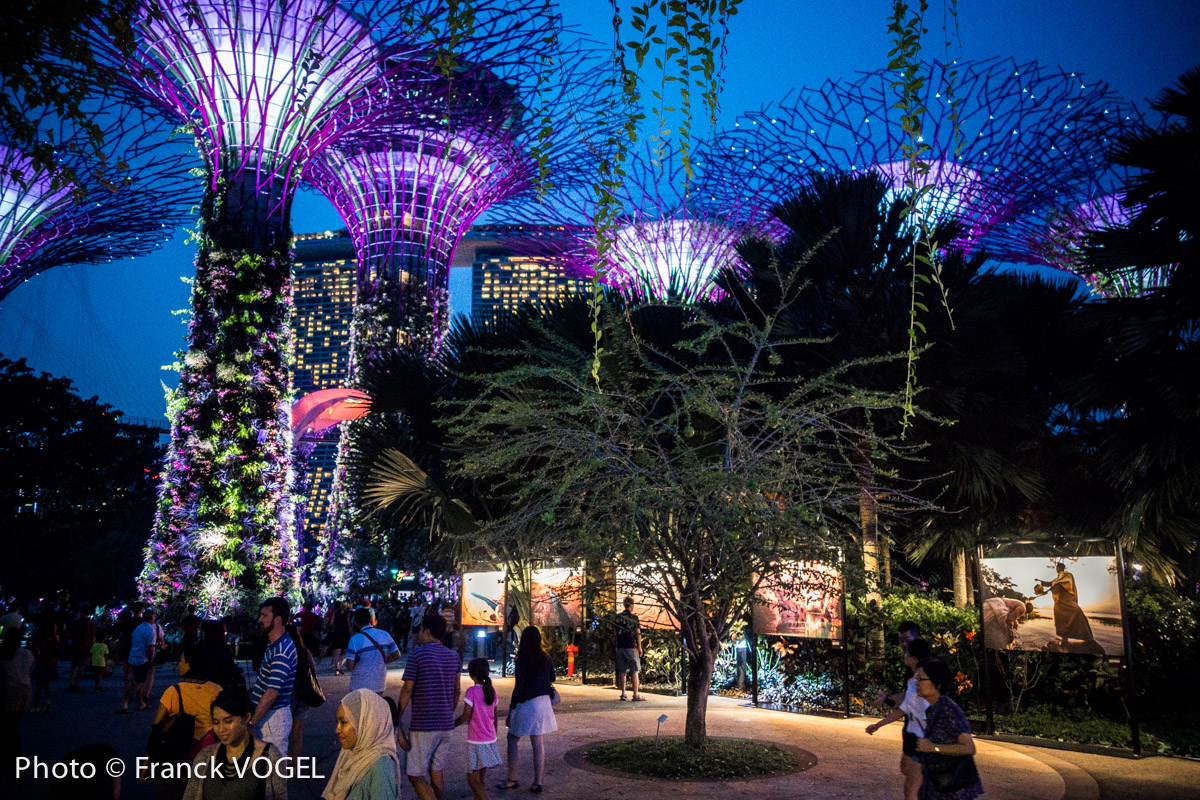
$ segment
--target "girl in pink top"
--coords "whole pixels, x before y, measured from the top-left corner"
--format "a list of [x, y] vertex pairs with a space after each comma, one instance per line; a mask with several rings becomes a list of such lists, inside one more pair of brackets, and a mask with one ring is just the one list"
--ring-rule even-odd
[[485, 784], [487, 768], [499, 766], [501, 761], [496, 743], [496, 732], [497, 696], [489, 675], [489, 662], [483, 658], [477, 658], [468, 663], [468, 674], [475, 682], [466, 692], [462, 714], [456, 720], [455, 725], [467, 724], [468, 756], [468, 781], [473, 793], [474, 800], [490, 800]]

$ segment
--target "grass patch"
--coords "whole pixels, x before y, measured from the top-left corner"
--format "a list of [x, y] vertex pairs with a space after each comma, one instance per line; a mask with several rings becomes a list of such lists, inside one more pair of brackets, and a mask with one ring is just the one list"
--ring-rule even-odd
[[[1054, 706], [1034, 705], [1014, 716], [997, 714], [995, 718], [996, 729], [1003, 732], [1054, 739], [1062, 741], [1128, 748], [1132, 745], [1131, 733], [1126, 721], [1107, 718], [1086, 709], [1068, 709]], [[1194, 717], [1189, 713], [1177, 716], [1143, 719], [1141, 725], [1141, 743], [1144, 751], [1167, 755], [1200, 756], [1200, 734], [1192, 721]]]
[[602, 743], [588, 750], [586, 756], [588, 762], [611, 769], [650, 777], [674, 779], [721, 779], [756, 777], [794, 771], [801, 766], [796, 756], [774, 745], [745, 740], [708, 739], [704, 749], [696, 749], [686, 744], [682, 737], [661, 737], [656, 744], [653, 738], [646, 737]]

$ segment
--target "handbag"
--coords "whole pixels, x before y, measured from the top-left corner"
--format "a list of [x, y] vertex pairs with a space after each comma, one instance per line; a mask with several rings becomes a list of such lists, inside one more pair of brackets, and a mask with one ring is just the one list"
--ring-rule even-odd
[[304, 669], [298, 669], [294, 683], [293, 690], [293, 695], [307, 706], [313, 708], [323, 705], [326, 701], [326, 697], [320, 685], [312, 656], [305, 648], [297, 653], [304, 661]]
[[552, 690], [550, 695], [551, 701], [552, 706], [556, 706], [560, 704], [562, 699], [560, 694], [556, 688], [552, 686]]
[[179, 713], [169, 716], [152, 727], [145, 751], [153, 763], [179, 763], [186, 760], [195, 743], [195, 716], [185, 712], [181, 688], [176, 684], [174, 688], [179, 697]]
[[950, 793], [973, 785], [978, 781], [979, 777], [973, 756], [954, 756], [925, 753], [925, 774], [931, 784], [939, 793]]

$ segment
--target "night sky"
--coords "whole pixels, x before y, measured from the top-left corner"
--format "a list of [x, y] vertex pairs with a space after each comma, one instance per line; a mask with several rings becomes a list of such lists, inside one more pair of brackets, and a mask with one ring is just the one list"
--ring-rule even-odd
[[[180, 279], [191, 274], [194, 247], [185, 247], [183, 233], [152, 256], [108, 265], [56, 268], [18, 287], [0, 306], [0, 354], [13, 359], [25, 356], [32, 367], [72, 378], [84, 395], [94, 395], [136, 417], [159, 417], [165, 411], [160, 382], [173, 383], [175, 374], [160, 369], [183, 344], [184, 326], [172, 310], [186, 308], [189, 288]], [[1108, 83], [1116, 92], [1142, 105], [1200, 61], [1200, 6], [1195, 0], [1009, 0], [986, 2], [959, 2], [960, 31], [948, 51], [942, 44], [942, 4], [933, 2], [925, 57], [975, 60], [998, 56], [1059, 66]], [[886, 27], [892, 3], [885, 0], [746, 0], [732, 25], [719, 126], [731, 126], [739, 112], [782, 97], [789, 90], [884, 67], [890, 47]], [[599, 42], [612, 40], [609, 0], [560, 0], [565, 19]], [[293, 211], [293, 230], [298, 233], [341, 228], [340, 220], [327, 202], [311, 192], [301, 192]], [[451, 278], [452, 305], [458, 310], [469, 308], [469, 270], [455, 270]]]

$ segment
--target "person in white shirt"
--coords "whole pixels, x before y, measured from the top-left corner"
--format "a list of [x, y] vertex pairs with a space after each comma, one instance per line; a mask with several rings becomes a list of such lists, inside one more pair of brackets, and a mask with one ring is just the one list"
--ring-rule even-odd
[[867, 727], [866, 732], [873, 735], [876, 731], [894, 721], [902, 718], [906, 720], [902, 736], [901, 772], [904, 777], [904, 800], [918, 800], [922, 779], [921, 764], [913, 757], [917, 751], [917, 741], [925, 737], [925, 713], [929, 706], [928, 701], [918, 695], [916, 668], [922, 660], [931, 657], [931, 648], [925, 640], [916, 637], [905, 644], [905, 664], [914, 672], [907, 682], [903, 698], [898, 702], [890, 697], [895, 707], [882, 720]]
[[387, 631], [373, 627], [370, 609], [360, 608], [355, 610], [352, 622], [356, 633], [351, 637], [346, 654], [346, 664], [351, 673], [349, 692], [364, 688], [382, 694], [386, 684], [386, 665], [400, 658], [399, 648]]

